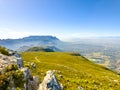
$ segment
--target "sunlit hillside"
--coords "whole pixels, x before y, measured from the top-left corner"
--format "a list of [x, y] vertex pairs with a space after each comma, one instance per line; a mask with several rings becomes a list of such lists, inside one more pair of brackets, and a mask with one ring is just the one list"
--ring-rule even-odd
[[[83, 90], [120, 90], [120, 75], [112, 71], [107, 69], [107, 68], [101, 66], [93, 63], [88, 60], [80, 55], [75, 53], [51, 52], [25, 52], [21, 55], [23, 55], [23, 57], [25, 65], [26, 66], [30, 67], [32, 69], [32, 73], [35, 75], [39, 75], [42, 82], [44, 75], [45, 77], [45, 72], [49, 70], [55, 70], [55, 73], [59, 81], [63, 84], [64, 88], [64, 90], [77, 90], [79, 86], [83, 88], [85, 89]], [[36, 69], [31, 67], [31, 64], [34, 63], [36, 64]]]

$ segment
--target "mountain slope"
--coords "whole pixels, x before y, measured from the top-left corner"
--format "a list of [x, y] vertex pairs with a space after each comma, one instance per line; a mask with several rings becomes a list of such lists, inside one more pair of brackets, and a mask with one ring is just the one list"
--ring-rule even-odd
[[[75, 53], [71, 53], [55, 52], [50, 52], [52, 53], [46, 52], [25, 52], [21, 55], [23, 55], [24, 62], [30, 67], [30, 62], [32, 63], [33, 61], [36, 65], [36, 69], [34, 69], [32, 70], [33, 74], [37, 74], [41, 76], [40, 77], [44, 77], [46, 71], [49, 70], [55, 70], [56, 75], [59, 80], [63, 85], [65, 90], [77, 90], [77, 89], [79, 86], [83, 88], [85, 89], [83, 90], [119, 90], [120, 88], [120, 75], [106, 68], [99, 65], [93, 63], [88, 60], [80, 55]], [[44, 78], [40, 78], [42, 79]]]

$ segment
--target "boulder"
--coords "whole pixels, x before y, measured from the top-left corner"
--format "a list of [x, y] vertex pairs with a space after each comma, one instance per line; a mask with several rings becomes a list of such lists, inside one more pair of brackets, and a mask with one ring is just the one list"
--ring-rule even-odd
[[23, 71], [24, 77], [26, 80], [31, 78], [32, 76], [31, 70], [28, 68], [22, 68], [21, 71]]
[[80, 86], [79, 85], [78, 90], [85, 90]]
[[33, 76], [33, 79], [35, 83], [35, 85], [37, 89], [36, 90], [39, 88], [40, 80], [39, 76]]
[[46, 76], [44, 78], [43, 82], [39, 85], [39, 89], [37, 90], [63, 90], [63, 87], [62, 86], [58, 81], [56, 77], [53, 72], [54, 71], [49, 70], [48, 72], [47, 70]]

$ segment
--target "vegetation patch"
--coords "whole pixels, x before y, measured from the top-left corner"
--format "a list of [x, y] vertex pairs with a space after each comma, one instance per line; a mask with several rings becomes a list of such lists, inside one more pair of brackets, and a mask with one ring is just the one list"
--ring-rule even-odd
[[5, 55], [9, 55], [9, 53], [7, 49], [1, 46], [0, 47], [0, 53]]
[[25, 81], [24, 78], [23, 72], [20, 70], [19, 70], [17, 65], [15, 64], [11, 64], [7, 66], [0, 75], [0, 90], [11, 90], [12, 84], [13, 81], [15, 85], [15, 87], [20, 88], [22, 88]]

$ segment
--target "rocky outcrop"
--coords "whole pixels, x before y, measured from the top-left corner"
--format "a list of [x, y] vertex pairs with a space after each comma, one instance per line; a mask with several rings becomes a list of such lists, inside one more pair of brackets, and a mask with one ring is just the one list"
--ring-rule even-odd
[[30, 69], [26, 68], [22, 68], [21, 71], [22, 69], [24, 76], [25, 81], [26, 79], [26, 83], [24, 83], [24, 88], [23, 86], [24, 90], [37, 90], [39, 87], [40, 81], [39, 76], [32, 76]]
[[10, 64], [14, 64], [12, 63], [16, 64], [17, 61], [15, 56], [8, 56], [1, 54], [0, 55], [0, 72], [7, 66]]
[[11, 52], [8, 52], [11, 54], [8, 56], [1, 54], [0, 55], [0, 72], [7, 66], [10, 64], [17, 64], [19, 68], [23, 68], [24, 67], [22, 58], [20, 54], [11, 50]]
[[35, 81], [36, 90], [39, 88], [40, 80], [39, 76], [33, 76], [33, 80]]
[[30, 79], [32, 76], [30, 69], [29, 70], [26, 66], [26, 68], [22, 68], [21, 71], [23, 71], [24, 77], [26, 79]]
[[63, 87], [62, 86], [58, 81], [56, 77], [53, 72], [54, 71], [49, 70], [48, 72], [47, 70], [46, 76], [44, 78], [43, 82], [39, 85], [39, 89], [37, 90], [63, 90]]

